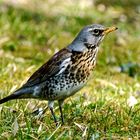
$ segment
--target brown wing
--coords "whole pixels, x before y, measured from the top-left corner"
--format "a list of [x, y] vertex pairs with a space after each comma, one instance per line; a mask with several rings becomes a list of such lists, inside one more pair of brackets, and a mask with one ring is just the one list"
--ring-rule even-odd
[[[64, 67], [65, 65], [65, 69], [67, 65], [63, 62], [66, 62], [68, 64], [70, 61], [71, 56], [71, 52], [70, 51], [66, 49], [63, 49], [61, 50], [57, 53], [48, 61], [43, 65], [34, 73], [32, 75], [28, 80], [23, 86], [24, 87], [26, 87], [33, 86], [42, 82], [46, 80], [48, 80], [46, 79], [52, 76], [55, 75], [62, 73], [64, 71]], [[64, 63], [64, 66], [62, 66], [63, 65]], [[63, 71], [62, 70], [63, 67]]]

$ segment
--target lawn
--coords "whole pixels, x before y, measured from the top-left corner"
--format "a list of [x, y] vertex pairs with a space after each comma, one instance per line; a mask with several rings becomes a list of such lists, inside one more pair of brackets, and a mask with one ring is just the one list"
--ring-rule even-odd
[[118, 3], [112, 3], [99, 1], [93, 4], [92, 1], [71, 2], [71, 1], [66, 2], [62, 0], [58, 1], [40, 0], [41, 1], [34, 0], [30, 1], [26, 0], [14, 2], [6, 0], [1, 0], [0, 3], [0, 99], [11, 93], [24, 84], [31, 74], [52, 56], [56, 52], [70, 43], [81, 29], [88, 24], [97, 23], [103, 24], [105, 26], [110, 26], [114, 25], [118, 27], [118, 31], [109, 34], [104, 40], [100, 47], [97, 64], [92, 76], [86, 86], [76, 94], [66, 100], [63, 108], [65, 120], [65, 124], [61, 127], [61, 122], [59, 110], [57, 102], [55, 104], [55, 112], [60, 124], [57, 129], [49, 110], [47, 110], [41, 116], [32, 114], [32, 112], [38, 109], [46, 108], [47, 104], [47, 101], [31, 100], [14, 100], [1, 105], [0, 106], [0, 140], [9, 139], [7, 140], [22, 139], [33, 139], [38, 140], [47, 139], [87, 139], [91, 140], [100, 139], [140, 139], [140, 55], [140, 11], [138, 1], [132, 2], [131, 1], [126, 4], [121, 1]]

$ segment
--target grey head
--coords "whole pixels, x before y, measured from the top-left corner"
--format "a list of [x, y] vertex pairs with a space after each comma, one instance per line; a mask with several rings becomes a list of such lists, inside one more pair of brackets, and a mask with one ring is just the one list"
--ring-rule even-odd
[[85, 27], [81, 30], [77, 36], [73, 41], [68, 47], [68, 49], [72, 51], [83, 52], [88, 51], [88, 49], [86, 45], [84, 44], [88, 44], [91, 45], [95, 47], [98, 47], [101, 42], [106, 34], [108, 34], [108, 33], [113, 31], [117, 29], [116, 27], [109, 27], [105, 28], [103, 25], [97, 24], [91, 24], [93, 25], [89, 25]]

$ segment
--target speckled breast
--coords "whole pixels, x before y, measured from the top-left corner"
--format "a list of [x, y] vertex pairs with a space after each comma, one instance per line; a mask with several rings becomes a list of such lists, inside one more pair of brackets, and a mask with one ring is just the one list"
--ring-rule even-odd
[[45, 92], [41, 94], [46, 97], [45, 98], [49, 100], [55, 100], [64, 99], [74, 94], [84, 86], [88, 80], [92, 70], [94, 68], [96, 61], [96, 55], [97, 51], [95, 48], [94, 51], [92, 49], [85, 53], [74, 54], [71, 59], [72, 62], [70, 66], [69, 64], [68, 66], [64, 72], [58, 75], [54, 76], [47, 80], [45, 86], [42, 88], [45, 88], [45, 90], [41, 90]]

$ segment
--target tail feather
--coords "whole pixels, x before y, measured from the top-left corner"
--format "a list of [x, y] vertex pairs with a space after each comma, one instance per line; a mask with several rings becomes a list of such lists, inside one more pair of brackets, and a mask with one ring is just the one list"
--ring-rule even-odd
[[4, 103], [10, 100], [19, 99], [31, 98], [32, 96], [31, 97], [32, 93], [32, 90], [30, 89], [20, 89], [16, 91], [12, 94], [0, 100], [0, 104]]
[[10, 100], [17, 99], [19, 99], [17, 98], [21, 95], [14, 94], [14, 93], [0, 100], [0, 104], [4, 103]]

